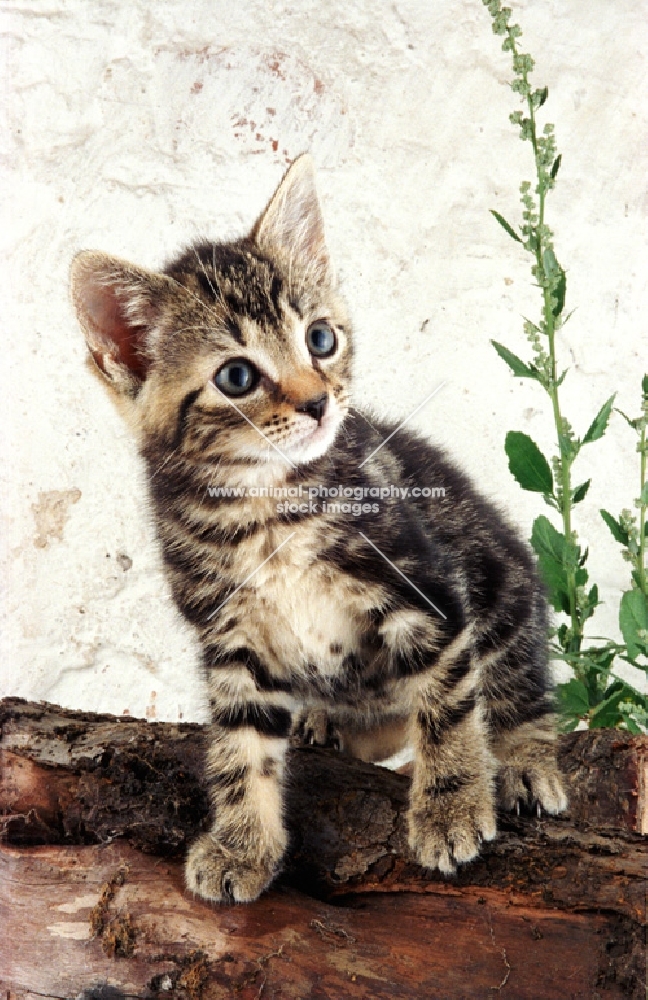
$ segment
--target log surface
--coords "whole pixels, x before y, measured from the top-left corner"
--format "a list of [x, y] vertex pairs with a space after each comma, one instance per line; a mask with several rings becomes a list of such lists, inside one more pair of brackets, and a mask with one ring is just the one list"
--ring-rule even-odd
[[[280, 883], [251, 907], [213, 908], [183, 894], [180, 858], [187, 843], [206, 822], [207, 806], [200, 779], [203, 744], [202, 727], [82, 714], [7, 698], [0, 707], [2, 869], [3, 927], [10, 928], [0, 944], [0, 982], [15, 995], [77, 996], [86, 985], [106, 980], [137, 996], [182, 994], [191, 951], [206, 956], [194, 979], [205, 979], [195, 999], [234, 995], [270, 997], [456, 997], [491, 996], [498, 985], [512, 997], [590, 997], [643, 996], [645, 901], [648, 850], [642, 830], [648, 740], [614, 732], [578, 733], [561, 738], [559, 755], [572, 808], [568, 818], [501, 817], [499, 837], [451, 880], [418, 867], [406, 846], [407, 777], [327, 751], [300, 748], [291, 752], [288, 812], [292, 845]], [[34, 934], [61, 954], [59, 981], [50, 962], [14, 954], [27, 913], [34, 919]], [[103, 889], [127, 865], [124, 885], [113, 885], [106, 925], [90, 940], [90, 919]], [[112, 955], [105, 954], [107, 932], [117, 939]], [[173, 959], [153, 961], [155, 948]], [[79, 983], [84, 961], [90, 978]], [[93, 890], [79, 890], [80, 875]]]
[[[609, 915], [584, 915], [531, 906], [493, 890], [461, 892], [439, 885], [430, 893], [347, 897], [344, 906], [332, 906], [280, 884], [250, 906], [212, 908], [185, 895], [180, 861], [156, 859], [120, 842], [105, 847], [4, 849], [0, 854], [1, 903], [0, 984], [13, 1000], [30, 996], [77, 997], [83, 990], [102, 982], [118, 986], [125, 995], [140, 997], [186, 996], [190, 1000], [309, 998], [316, 1000], [415, 998], [465, 1000], [501, 994], [521, 1000], [589, 1000], [597, 995], [608, 1000], [626, 997], [623, 984], [610, 981], [609, 953], [621, 943], [619, 927]], [[103, 907], [100, 900], [116, 881], [116, 892]], [[101, 911], [101, 930], [94, 936], [98, 906]], [[33, 949], [18, 944], [33, 941]]]

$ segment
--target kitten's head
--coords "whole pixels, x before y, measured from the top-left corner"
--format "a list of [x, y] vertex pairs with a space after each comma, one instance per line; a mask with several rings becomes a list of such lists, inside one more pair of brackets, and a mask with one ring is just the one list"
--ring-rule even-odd
[[325, 244], [323, 226], [310, 157], [302, 156], [293, 163], [249, 237], [231, 244], [198, 244], [157, 274], [100, 253], [82, 251], [73, 261], [71, 279], [73, 301], [93, 359], [103, 376], [127, 402], [144, 449], [153, 444], [176, 449], [194, 462], [212, 464], [220, 460], [276, 462], [287, 468], [317, 459], [330, 447], [347, 411], [351, 360], [350, 330]]

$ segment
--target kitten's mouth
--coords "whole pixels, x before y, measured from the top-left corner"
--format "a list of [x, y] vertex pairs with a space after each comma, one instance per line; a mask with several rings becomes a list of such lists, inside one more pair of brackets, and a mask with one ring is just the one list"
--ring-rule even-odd
[[311, 461], [322, 456], [333, 443], [343, 418], [343, 414], [338, 407], [331, 405], [320, 422], [311, 428], [308, 427], [301, 431], [297, 431], [282, 447], [282, 451], [293, 461], [303, 463]]

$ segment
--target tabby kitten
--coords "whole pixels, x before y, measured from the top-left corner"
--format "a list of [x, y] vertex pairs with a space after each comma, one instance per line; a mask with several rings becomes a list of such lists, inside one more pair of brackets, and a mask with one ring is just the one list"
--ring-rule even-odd
[[[567, 806], [555, 760], [553, 711], [546, 657], [547, 614], [544, 594], [529, 552], [518, 536], [443, 453], [409, 432], [369, 420], [350, 407], [351, 328], [327, 252], [310, 157], [296, 159], [249, 236], [231, 244], [200, 243], [157, 274], [94, 251], [79, 253], [72, 266], [72, 297], [92, 355], [102, 375], [126, 401], [148, 472], [149, 490], [166, 570], [176, 603], [201, 640], [212, 718], [206, 772], [213, 813], [211, 829], [192, 845], [186, 863], [187, 887], [210, 900], [253, 901], [278, 873], [287, 843], [283, 814], [286, 750], [299, 725], [311, 743], [336, 738], [342, 747], [366, 759], [382, 759], [409, 742], [415, 750], [409, 817], [409, 843], [422, 865], [450, 873], [496, 834], [496, 790], [505, 809], [533, 801], [554, 814]], [[340, 486], [363, 491], [355, 513], [310, 491]], [[412, 496], [412, 487], [443, 486], [446, 497]], [[393, 497], [392, 485], [411, 489], [408, 499]], [[293, 497], [302, 486], [298, 501], [277, 501], [277, 491]]]

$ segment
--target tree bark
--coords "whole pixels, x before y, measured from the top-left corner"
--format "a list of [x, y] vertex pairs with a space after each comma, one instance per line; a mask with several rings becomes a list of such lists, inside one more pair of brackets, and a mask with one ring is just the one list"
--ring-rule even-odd
[[444, 1000], [494, 995], [493, 989], [516, 998], [644, 997], [645, 972], [646, 806], [648, 739], [612, 731], [571, 734], [560, 739], [559, 757], [571, 802], [567, 818], [501, 816], [499, 837], [451, 879], [419, 868], [406, 845], [407, 777], [327, 751], [301, 748], [291, 751], [288, 814], [292, 843], [282, 879], [256, 903], [243, 907], [212, 907], [183, 893], [181, 857], [187, 842], [206, 824], [207, 805], [200, 779], [204, 736], [202, 728], [72, 712], [8, 698], [0, 705], [0, 810], [2, 814], [0, 983], [11, 996], [74, 996], [103, 981], [133, 996], [242, 997], [438, 997]]

